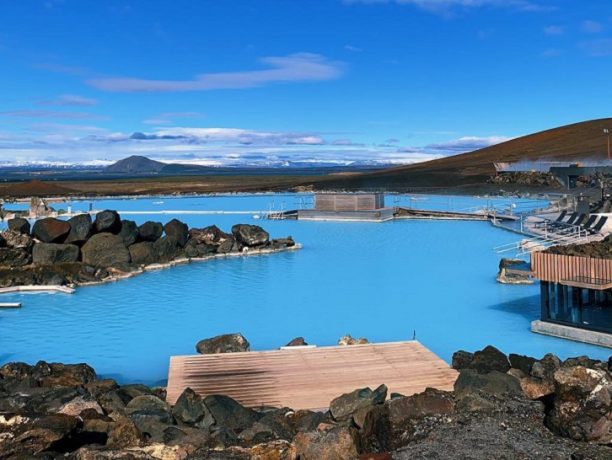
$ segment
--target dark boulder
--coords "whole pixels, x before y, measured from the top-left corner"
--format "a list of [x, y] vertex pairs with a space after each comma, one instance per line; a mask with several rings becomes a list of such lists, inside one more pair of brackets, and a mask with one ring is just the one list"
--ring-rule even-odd
[[138, 227], [139, 240], [144, 241], [154, 242], [161, 238], [163, 231], [163, 225], [159, 222], [148, 221]]
[[459, 350], [452, 355], [452, 367], [457, 370], [461, 370], [469, 367], [472, 362], [474, 358], [474, 354], [463, 350]]
[[437, 416], [448, 415], [454, 412], [455, 406], [452, 393], [431, 388], [427, 388], [424, 392], [407, 397], [396, 398], [388, 401], [385, 403], [389, 411], [389, 419], [392, 425], [401, 425], [410, 419], [420, 418], [432, 416]]
[[155, 252], [155, 256], [157, 261], [166, 263], [178, 258], [183, 255], [184, 255], [184, 251], [179, 247], [175, 241], [165, 236], [153, 243], [153, 248]]
[[269, 242], [269, 234], [262, 228], [256, 225], [242, 224], [237, 224], [232, 227], [232, 233], [238, 242], [245, 246], [250, 247], [262, 246]]
[[270, 411], [252, 425], [241, 432], [239, 438], [249, 445], [255, 445], [279, 439], [290, 441], [295, 434], [294, 430], [287, 416], [291, 409], [284, 408], [278, 410]]
[[51, 451], [63, 444], [70, 443], [71, 438], [76, 436], [80, 423], [79, 418], [61, 414], [54, 414], [41, 417], [29, 420], [25, 423], [19, 424], [9, 433], [9, 436], [3, 436], [3, 440], [0, 444], [0, 458], [9, 459], [53, 458], [44, 456], [44, 452]]
[[250, 345], [247, 339], [241, 333], [234, 333], [232, 334], [225, 334], [201, 340], [196, 345], [196, 352], [203, 354], [231, 353], [234, 352], [244, 352], [249, 351]]
[[219, 229], [216, 225], [206, 227], [202, 228], [194, 228], [189, 231], [189, 235], [190, 239], [194, 240], [201, 244], [214, 245], [218, 245], [232, 236], [228, 234]]
[[79, 386], [91, 383], [96, 380], [96, 374], [93, 368], [86, 364], [76, 364], [48, 363], [44, 361], [39, 361], [36, 365], [31, 368], [31, 374], [39, 383], [40, 387], [52, 387], [61, 386], [66, 387], [75, 386]]
[[78, 246], [71, 244], [39, 243], [34, 245], [32, 252], [32, 259], [34, 264], [43, 265], [50, 265], [58, 263], [68, 263], [77, 262], [79, 259], [80, 251]]
[[217, 253], [222, 254], [226, 254], [232, 252], [236, 252], [240, 250], [240, 245], [233, 236], [231, 236], [221, 242], [220, 243], [217, 248]]
[[555, 355], [550, 353], [545, 355], [542, 359], [535, 361], [532, 365], [530, 375], [536, 378], [544, 380], [550, 380], [552, 381], [554, 373], [561, 368], [561, 360]]
[[208, 430], [215, 422], [215, 420], [202, 399], [202, 398], [189, 388], [186, 388], [178, 399], [172, 410], [172, 414], [178, 422], [191, 426]]
[[144, 241], [130, 246], [128, 247], [132, 263], [139, 265], [147, 265], [156, 263], [158, 259], [157, 253], [154, 247], [154, 243], [148, 241]]
[[105, 210], [97, 213], [93, 226], [96, 233], [100, 233], [105, 232], [114, 234], [118, 234], [121, 230], [121, 220], [119, 215], [116, 211], [110, 210]]
[[2, 232], [1, 236], [4, 241], [3, 245], [9, 248], [18, 249], [23, 249], [27, 251], [30, 251], [34, 243], [32, 237], [27, 234], [21, 234], [15, 231], [9, 230], [8, 231]]
[[555, 432], [578, 441], [595, 441], [602, 444], [612, 444], [612, 376], [604, 370], [595, 370], [580, 366], [561, 368], [554, 372], [555, 395], [552, 409], [549, 413], [546, 421], [548, 426]]
[[519, 369], [521, 371], [526, 375], [528, 375], [531, 373], [532, 367], [536, 360], [532, 357], [521, 355], [511, 353], [508, 357], [511, 367], [515, 369]]
[[32, 236], [41, 242], [48, 243], [63, 243], [71, 229], [70, 224], [66, 221], [54, 218], [45, 218], [36, 221], [33, 226], [32, 231]]
[[125, 417], [119, 417], [117, 421], [112, 426], [109, 433], [106, 445], [112, 449], [122, 449], [139, 446], [143, 440], [143, 436], [142, 434], [133, 421]]
[[294, 442], [299, 460], [328, 460], [351, 459], [357, 459], [361, 450], [358, 431], [351, 427], [337, 426], [325, 431], [301, 432], [296, 435]]
[[218, 245], [209, 244], [203, 243], [198, 243], [196, 240], [190, 239], [185, 246], [185, 255], [190, 258], [200, 258], [209, 256], [216, 253], [219, 247]]
[[290, 347], [291, 346], [304, 346], [308, 345], [303, 337], [297, 337], [293, 339], [288, 343], [284, 346]]
[[338, 421], [342, 421], [347, 419], [358, 410], [367, 407], [373, 406], [379, 404], [383, 404], [387, 395], [388, 388], [383, 384], [373, 391], [369, 388], [358, 389], [340, 396], [331, 401], [329, 410], [333, 418]]
[[132, 245], [137, 241], [139, 233], [138, 231], [138, 227], [134, 221], [128, 220], [121, 220], [121, 229], [118, 235], [123, 239], [123, 242], [126, 247]]
[[164, 230], [167, 238], [175, 243], [178, 247], [184, 247], [187, 242], [189, 238], [189, 230], [188, 226], [184, 223], [176, 219], [173, 219], [164, 225]]
[[204, 403], [210, 412], [215, 421], [216, 426], [228, 428], [238, 433], [250, 427], [260, 418], [258, 413], [248, 408], [246, 408], [230, 397], [221, 395], [210, 395], [204, 398]]
[[0, 248], [0, 266], [7, 267], [21, 267], [30, 264], [32, 259], [30, 253], [23, 249]]
[[296, 431], [315, 431], [319, 425], [324, 422], [330, 422], [330, 418], [321, 412], [305, 410], [299, 410], [288, 417], [295, 432]]
[[131, 260], [129, 251], [125, 246], [121, 237], [110, 233], [100, 233], [91, 237], [82, 248], [82, 259], [85, 264], [97, 267], [112, 267], [123, 264], [128, 264]]
[[489, 345], [482, 350], [475, 352], [472, 362], [470, 363], [468, 367], [477, 371], [480, 373], [485, 373], [493, 371], [496, 371], [504, 373], [510, 369], [510, 364], [506, 355], [496, 348]]
[[90, 214], [79, 214], [69, 219], [68, 222], [71, 228], [69, 233], [65, 241], [67, 243], [81, 245], [85, 243], [92, 233], [93, 222]]
[[154, 419], [161, 423], [172, 423], [173, 419], [170, 406], [165, 402], [153, 395], [142, 395], [134, 398], [126, 405], [125, 410], [126, 415], [131, 419], [135, 421], [139, 418], [145, 417]]
[[454, 389], [457, 395], [472, 393], [480, 391], [496, 395], [507, 395], [522, 396], [523, 394], [519, 381], [515, 378], [505, 373], [494, 371], [484, 374], [472, 369], [464, 369], [460, 374], [454, 385]]
[[30, 234], [30, 224], [28, 220], [24, 218], [14, 218], [8, 220], [8, 229], [16, 232], [22, 234]]
[[270, 243], [270, 247], [273, 249], [281, 249], [295, 246], [295, 242], [291, 236], [290, 236], [286, 238], [272, 239]]

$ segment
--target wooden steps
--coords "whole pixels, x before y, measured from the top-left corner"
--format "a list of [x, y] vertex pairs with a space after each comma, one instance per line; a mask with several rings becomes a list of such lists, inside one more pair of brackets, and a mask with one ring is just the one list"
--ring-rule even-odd
[[331, 400], [340, 395], [358, 388], [368, 387], [374, 388], [383, 383], [389, 387], [389, 391], [408, 395], [420, 392], [429, 387], [445, 390], [451, 390], [458, 374], [442, 360], [417, 341], [314, 348], [304, 347], [269, 351], [171, 357], [167, 391], [167, 402], [174, 404], [184, 389], [189, 387], [201, 395], [220, 394], [230, 396], [248, 407], [273, 406], [279, 407], [286, 406], [295, 409], [320, 409], [327, 408]]

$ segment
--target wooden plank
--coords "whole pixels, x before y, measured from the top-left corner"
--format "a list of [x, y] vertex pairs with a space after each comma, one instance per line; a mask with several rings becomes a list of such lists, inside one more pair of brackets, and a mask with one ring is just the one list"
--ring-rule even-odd
[[587, 279], [598, 280], [603, 285], [607, 285], [612, 282], [612, 259], [600, 259], [584, 257], [560, 255], [538, 252], [534, 252], [531, 257], [532, 269], [535, 278], [546, 281], [565, 284], [567, 280], [580, 280]]
[[458, 374], [442, 360], [417, 341], [313, 348], [297, 348], [269, 351], [171, 357], [167, 390], [167, 401], [173, 405], [185, 388], [189, 387], [201, 395], [222, 394], [229, 396], [249, 407], [272, 406], [285, 406], [297, 409], [318, 409], [327, 408], [331, 400], [340, 395], [358, 388], [368, 387], [373, 388], [384, 383], [389, 387], [389, 392], [396, 392], [408, 395], [423, 391], [427, 386], [450, 391]]

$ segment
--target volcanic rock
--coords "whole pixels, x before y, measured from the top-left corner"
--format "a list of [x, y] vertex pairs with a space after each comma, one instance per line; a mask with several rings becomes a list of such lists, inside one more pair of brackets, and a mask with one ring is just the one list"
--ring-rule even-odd
[[129, 247], [129, 251], [132, 263], [139, 265], [147, 265], [151, 264], [156, 263], [158, 259], [157, 253], [154, 247], [154, 243], [148, 241], [144, 241], [139, 243], [134, 244]]
[[359, 345], [363, 344], [367, 344], [370, 342], [365, 338], [360, 338], [356, 339], [354, 338], [349, 334], [347, 334], [339, 339], [338, 341], [338, 345], [342, 346]]
[[547, 425], [552, 429], [562, 435], [581, 441], [596, 441], [602, 444], [612, 444], [612, 377], [606, 371], [590, 369], [580, 366], [562, 368], [554, 372], [555, 397], [552, 411], [548, 414]]
[[68, 243], [80, 245], [84, 244], [91, 235], [93, 226], [92, 219], [90, 214], [79, 214], [69, 219], [68, 222], [71, 228], [65, 242]]
[[223, 241], [231, 237], [231, 236], [219, 229], [216, 225], [206, 227], [202, 228], [195, 228], [191, 229], [189, 233], [190, 239], [197, 241], [199, 243], [210, 245], [219, 245]]
[[373, 391], [369, 388], [358, 389], [340, 396], [331, 401], [330, 406], [330, 412], [333, 418], [338, 421], [345, 420], [355, 412], [362, 408], [384, 403], [388, 389], [384, 384], [378, 387]]
[[151, 395], [142, 395], [134, 398], [126, 405], [125, 412], [128, 417], [135, 421], [140, 417], [150, 417], [162, 423], [172, 423], [172, 418], [171, 409], [169, 405], [155, 396]]
[[523, 393], [519, 381], [515, 378], [505, 373], [497, 371], [492, 371], [486, 374], [482, 374], [475, 370], [471, 369], [463, 369], [460, 374], [454, 385], [454, 389], [457, 394], [462, 394], [480, 391], [496, 395], [522, 395]]
[[187, 425], [205, 429], [210, 428], [215, 422], [215, 420], [202, 399], [202, 398], [189, 388], [187, 388], [181, 394], [172, 410], [172, 413], [176, 420]]
[[226, 334], [204, 339], [198, 342], [196, 346], [196, 352], [203, 354], [231, 353], [234, 352], [244, 352], [249, 351], [250, 345], [247, 339], [241, 333], [234, 333], [230, 334]]
[[66, 221], [53, 218], [45, 218], [36, 221], [32, 229], [32, 236], [41, 242], [48, 243], [62, 243], [70, 232], [71, 228], [69, 223]]
[[97, 213], [93, 226], [96, 233], [109, 232], [107, 233], [118, 234], [121, 230], [121, 220], [119, 215], [116, 211], [110, 210], [105, 210]]
[[290, 347], [291, 346], [304, 346], [308, 345], [303, 337], [297, 337], [293, 339], [288, 343], [284, 346]]
[[100, 233], [91, 237], [82, 248], [82, 257], [83, 263], [93, 266], [106, 268], [116, 266], [122, 264], [128, 264], [131, 260], [129, 251], [124, 245], [121, 237], [110, 233]]
[[137, 241], [139, 234], [138, 227], [134, 221], [128, 220], [121, 220], [121, 229], [118, 234], [123, 240], [124, 245], [127, 247], [133, 244]]
[[32, 252], [32, 260], [34, 264], [43, 265], [50, 265], [58, 263], [65, 263], [78, 262], [80, 253], [78, 246], [71, 244], [39, 243], [34, 245]]
[[4, 241], [4, 245], [9, 248], [18, 249], [23, 249], [27, 251], [30, 251], [34, 243], [30, 235], [26, 234], [22, 234], [12, 230], [8, 230], [0, 234]]
[[163, 231], [163, 225], [159, 222], [148, 221], [138, 227], [139, 240], [144, 241], [154, 242], [161, 238]]
[[246, 408], [230, 397], [221, 395], [210, 395], [204, 398], [204, 403], [210, 412], [217, 426], [226, 427], [238, 433], [248, 428], [256, 422], [260, 417], [254, 410]]
[[360, 449], [358, 432], [354, 428], [342, 426], [338, 426], [326, 431], [316, 431], [304, 433], [298, 433], [294, 439], [295, 447], [300, 460], [326, 460], [355, 459], [359, 457]]
[[475, 352], [473, 359], [469, 365], [468, 368], [477, 370], [480, 373], [485, 373], [493, 371], [498, 371], [504, 373], [510, 369], [510, 364], [506, 355], [494, 347], [489, 345], [482, 350]]
[[173, 219], [164, 225], [164, 229], [166, 236], [169, 240], [174, 242], [178, 247], [184, 247], [187, 242], [189, 238], [189, 230], [188, 226], [184, 223], [176, 219]]
[[31, 257], [30, 253], [23, 249], [0, 248], [0, 266], [9, 267], [21, 267], [27, 265], [31, 263]]
[[24, 218], [18, 218], [8, 219], [8, 229], [16, 232], [22, 234], [30, 234], [30, 224], [28, 220]]
[[461, 370], [469, 367], [472, 362], [474, 358], [474, 354], [463, 350], [460, 350], [452, 354], [452, 368], [457, 370]]
[[169, 262], [177, 258], [182, 253], [182, 249], [177, 245], [176, 241], [166, 236], [164, 236], [153, 243], [153, 247], [155, 254], [155, 258], [160, 262]]
[[252, 247], [264, 245], [269, 242], [269, 234], [262, 228], [256, 225], [242, 224], [238, 224], [233, 226], [231, 230], [237, 241], [243, 245], [248, 247]]

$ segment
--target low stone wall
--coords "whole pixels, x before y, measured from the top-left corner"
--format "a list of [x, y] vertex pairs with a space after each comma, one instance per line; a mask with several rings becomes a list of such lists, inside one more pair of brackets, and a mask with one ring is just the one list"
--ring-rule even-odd
[[286, 407], [249, 408], [224, 395], [200, 395], [187, 388], [173, 405], [166, 403], [165, 388], [136, 384], [120, 385], [111, 378], [100, 379], [91, 367], [85, 364], [70, 365], [40, 361], [36, 364], [10, 363], [0, 367], [0, 459], [57, 458], [71, 460], [116, 459], [127, 460], [242, 459], [309, 460], [446, 458], [573, 458], [609, 460], [612, 453], [612, 402], [612, 364], [581, 357], [563, 361], [551, 354], [539, 359], [513, 354], [508, 356], [490, 346], [473, 353], [459, 351], [453, 357], [453, 366], [460, 372], [453, 391], [428, 390], [412, 395], [389, 394], [384, 384], [374, 388], [359, 388], [330, 400], [327, 411], [294, 410]]
[[612, 348], [612, 334], [607, 334], [602, 332], [592, 331], [580, 328], [563, 325], [539, 320], [536, 320], [531, 322], [531, 328], [532, 332], [576, 341], [605, 347]]
[[8, 220], [8, 230], [0, 233], [0, 288], [23, 286], [75, 286], [95, 284], [125, 278], [150, 270], [163, 268], [185, 263], [226, 257], [271, 253], [299, 248], [291, 237], [270, 240], [269, 234], [257, 225], [239, 224], [233, 226], [230, 233], [224, 232], [214, 225], [203, 228], [190, 228], [175, 218], [165, 224], [150, 221], [138, 226], [134, 221], [122, 219], [116, 211], [107, 210], [98, 213], [93, 221], [89, 214], [81, 214], [66, 220], [51, 218], [40, 219], [31, 227], [27, 220], [19, 218]]

